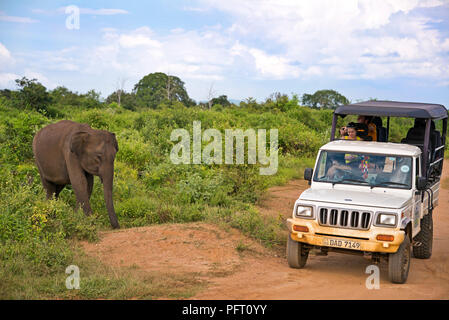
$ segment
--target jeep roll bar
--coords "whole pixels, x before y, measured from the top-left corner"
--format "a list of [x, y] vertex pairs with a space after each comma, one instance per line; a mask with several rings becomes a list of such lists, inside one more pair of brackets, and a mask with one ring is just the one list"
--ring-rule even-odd
[[[386, 140], [388, 143], [390, 122], [390, 117], [402, 117], [419, 119], [423, 119], [425, 122], [424, 138], [422, 146], [422, 152], [421, 170], [426, 179], [429, 177], [432, 167], [435, 166], [444, 159], [444, 151], [442, 157], [436, 159], [437, 152], [445, 148], [447, 127], [448, 111], [443, 105], [411, 102], [383, 101], [372, 100], [361, 102], [337, 107], [333, 115], [330, 141], [335, 140], [335, 133], [338, 116], [344, 117], [347, 115], [356, 115], [380, 117], [387, 117]], [[431, 134], [431, 122], [435, 120], [443, 120], [443, 126], [441, 135], [442, 141], [442, 145], [435, 148], [429, 157], [429, 146]]]

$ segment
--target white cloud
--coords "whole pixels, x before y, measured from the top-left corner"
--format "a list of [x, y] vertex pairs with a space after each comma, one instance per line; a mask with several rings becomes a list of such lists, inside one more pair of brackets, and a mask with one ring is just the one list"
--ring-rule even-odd
[[292, 65], [292, 61], [281, 56], [268, 54], [262, 50], [255, 48], [249, 48], [237, 42], [230, 48], [229, 53], [233, 56], [243, 59], [247, 69], [252, 68], [257, 78], [274, 79], [296, 78], [300, 75], [301, 71], [297, 66]]
[[185, 11], [200, 12], [200, 13], [205, 12], [209, 11], [208, 10], [207, 8], [201, 7], [194, 7], [184, 6], [183, 9]]
[[19, 23], [35, 23], [39, 21], [28, 17], [12, 16], [8, 16], [5, 12], [1, 11], [0, 12], [0, 21], [12, 22]]
[[57, 85], [57, 84], [50, 80], [43, 74], [41, 72], [33, 71], [35, 70], [26, 69], [24, 72], [24, 76], [29, 79], [37, 79], [37, 81], [44, 85], [47, 89], [51, 90], [55, 88]]
[[[109, 8], [94, 9], [92, 8], [84, 8], [78, 7], [80, 14], [91, 15], [103, 16], [110, 15], [125, 14], [129, 14], [129, 12], [128, 11], [123, 9]], [[36, 14], [43, 14], [47, 15], [58, 14], [66, 14], [66, 8], [69, 6], [64, 6], [54, 10], [38, 9], [32, 9], [32, 12]]]
[[11, 55], [8, 49], [1, 43], [0, 44], [0, 58], [6, 59], [10, 59], [11, 57]]
[[[233, 18], [232, 26], [227, 30], [232, 37], [239, 40], [242, 44], [261, 40], [269, 44], [269, 48], [276, 48], [277, 53], [269, 57], [258, 51], [253, 51], [257, 67], [261, 74], [271, 75], [277, 78], [287, 78], [294, 74], [300, 77], [307, 75], [331, 75], [337, 78], [366, 78], [370, 72], [376, 77], [386, 78], [398, 76], [425, 76], [430, 77], [441, 76], [449, 60], [441, 53], [449, 47], [448, 39], [443, 39], [439, 31], [427, 23], [434, 21], [414, 10], [423, 7], [433, 7], [445, 5], [446, 10], [448, 2], [433, 0], [420, 1], [416, 0], [323, 0], [309, 1], [267, 0], [239, 1], [199, 0], [207, 8], [213, 8], [230, 14]], [[302, 67], [292, 67], [288, 64], [292, 61], [298, 61]], [[263, 46], [256, 49], [264, 51]]]
[[448, 51], [449, 51], [449, 38], [447, 38], [442, 44], [441, 46], [443, 50]]
[[15, 79], [17, 79], [22, 78], [18, 75], [13, 73], [0, 73], [0, 88], [4, 88], [15, 89], [16, 85], [15, 83]]
[[[219, 10], [228, 15], [229, 24], [205, 27], [195, 30], [175, 27], [162, 35], [146, 26], [132, 30], [120, 30], [116, 28], [104, 28], [100, 30], [101, 38], [93, 45], [69, 48], [62, 50], [22, 54], [30, 70], [36, 70], [43, 74], [50, 71], [76, 72], [77, 77], [110, 79], [112, 89], [114, 79], [120, 76], [129, 79], [128, 85], [135, 83], [143, 76], [152, 72], [163, 72], [178, 76], [184, 80], [194, 79], [205, 83], [235, 78], [266, 79], [362, 79], [381, 79], [399, 77], [407, 77], [423, 79], [436, 79], [438, 83], [447, 83], [449, 79], [448, 59], [449, 41], [435, 26], [438, 22], [425, 15], [424, 8], [444, 5], [447, 10], [448, 2], [436, 0], [358, 0], [274, 1], [260, 0], [238, 1], [198, 0], [198, 5], [182, 8], [187, 11], [193, 11], [198, 6], [203, 11]], [[115, 14], [126, 14], [127, 10], [115, 9], [93, 9], [81, 8], [81, 13], [102, 15]], [[0, 60], [11, 54], [0, 46]]]
[[129, 12], [125, 10], [121, 9], [96, 9], [84, 8], [80, 8], [80, 12], [81, 14], [94, 15], [109, 15], [124, 14], [128, 14]]
[[15, 63], [15, 61], [10, 52], [0, 41], [0, 72], [3, 68], [3, 70], [9, 67]]
[[256, 69], [260, 72], [262, 76], [271, 77], [278, 79], [293, 77], [297, 77], [299, 74], [298, 68], [293, 68], [289, 65], [289, 61], [285, 58], [280, 56], [268, 55], [261, 50], [257, 49], [250, 49], [249, 52], [254, 58], [255, 60]]
[[[110, 88], [102, 91], [111, 92], [115, 89], [113, 80], [120, 76], [128, 79], [126, 90], [131, 90], [133, 85], [148, 73], [161, 72], [176, 76], [190, 84], [194, 83], [208, 86], [211, 82], [222, 81], [228, 76], [230, 71], [236, 64], [236, 57], [229, 54], [229, 48], [233, 46], [231, 40], [222, 34], [215, 28], [208, 28], [196, 31], [189, 31], [181, 29], [162, 35], [156, 33], [147, 27], [142, 27], [135, 30], [128, 31], [108, 30], [103, 33], [103, 39], [93, 47], [81, 49], [70, 55], [79, 57], [79, 73], [93, 78], [100, 77], [110, 82]], [[190, 95], [196, 99], [205, 99], [208, 94], [202, 92], [204, 88], [197, 85], [188, 88]], [[241, 70], [244, 70], [243, 64]]]
[[121, 34], [118, 39], [120, 46], [124, 48], [146, 47], [151, 48], [161, 48], [161, 43], [153, 38], [154, 34], [148, 27], [143, 27], [135, 30], [130, 33], [126, 34]]

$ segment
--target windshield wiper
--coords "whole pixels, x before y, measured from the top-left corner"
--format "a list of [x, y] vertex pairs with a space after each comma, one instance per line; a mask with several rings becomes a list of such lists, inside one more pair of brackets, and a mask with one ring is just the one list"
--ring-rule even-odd
[[369, 183], [364, 180], [359, 179], [355, 179], [346, 178], [336, 181], [332, 182], [332, 186], [333, 186], [338, 183], [342, 183], [343, 181], [354, 182], [368, 184], [369, 186]]
[[389, 181], [383, 181], [385, 182], [381, 182], [376, 184], [371, 185], [371, 189], [375, 187], [378, 187], [392, 185], [396, 185], [409, 187], [409, 185], [407, 184], [395, 182]]

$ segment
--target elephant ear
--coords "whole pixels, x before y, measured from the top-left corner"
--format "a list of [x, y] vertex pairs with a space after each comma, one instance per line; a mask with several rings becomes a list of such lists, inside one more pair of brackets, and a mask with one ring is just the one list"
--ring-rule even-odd
[[116, 150], [117, 153], [118, 151], [118, 143], [116, 139], [116, 135], [113, 133], [111, 133], [113, 138], [113, 144]]
[[80, 156], [83, 152], [84, 146], [86, 142], [89, 135], [89, 133], [81, 131], [73, 134], [71, 139], [70, 146], [70, 150], [78, 156]]

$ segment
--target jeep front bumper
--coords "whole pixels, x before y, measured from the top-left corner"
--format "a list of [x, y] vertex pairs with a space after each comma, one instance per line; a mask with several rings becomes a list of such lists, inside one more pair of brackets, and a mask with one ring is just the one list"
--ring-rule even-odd
[[[316, 220], [293, 218], [287, 219], [288, 228], [291, 234], [291, 238], [296, 241], [319, 247], [334, 247], [329, 244], [329, 239], [336, 240], [350, 241], [360, 243], [356, 250], [354, 247], [348, 249], [366, 252], [395, 253], [404, 240], [405, 232], [397, 229], [372, 226], [369, 230], [362, 230], [339, 228], [335, 228], [327, 226], [320, 226]], [[386, 236], [392, 236], [395, 238], [391, 241], [384, 241], [376, 239], [379, 235]], [[302, 227], [307, 227], [308, 231], [306, 232], [293, 230], [295, 225]]]

